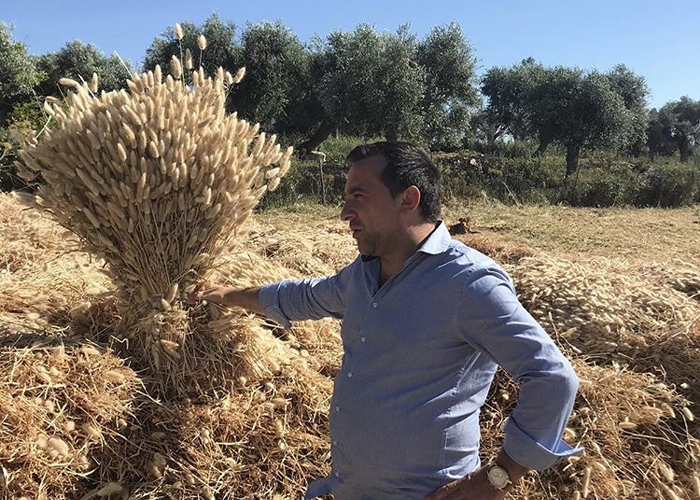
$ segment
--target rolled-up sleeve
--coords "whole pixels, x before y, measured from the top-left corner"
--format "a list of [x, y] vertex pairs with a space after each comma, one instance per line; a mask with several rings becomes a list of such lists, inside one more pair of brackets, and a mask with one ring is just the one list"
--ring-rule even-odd
[[524, 467], [542, 471], [558, 462], [561, 458], [582, 453], [583, 448], [572, 448], [561, 439], [573, 407], [578, 387], [578, 379], [571, 365], [544, 330], [519, 302], [512, 284], [507, 274], [496, 266], [474, 270], [466, 279], [458, 309], [459, 331], [463, 338], [502, 367], [521, 384], [517, 405], [509, 417], [505, 430], [504, 450], [511, 458]]
[[301, 320], [318, 319], [326, 317], [343, 318], [345, 309], [348, 281], [352, 264], [332, 276], [297, 280], [285, 280], [262, 286], [259, 293], [259, 302], [266, 316], [275, 321], [288, 330], [291, 326], [291, 321]]

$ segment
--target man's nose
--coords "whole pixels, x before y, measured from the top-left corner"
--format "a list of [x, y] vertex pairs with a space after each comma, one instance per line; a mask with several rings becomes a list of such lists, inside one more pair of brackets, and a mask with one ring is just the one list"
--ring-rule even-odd
[[355, 215], [353, 211], [349, 209], [347, 203], [346, 203], [341, 211], [340, 216], [341, 221], [350, 221], [355, 218]]

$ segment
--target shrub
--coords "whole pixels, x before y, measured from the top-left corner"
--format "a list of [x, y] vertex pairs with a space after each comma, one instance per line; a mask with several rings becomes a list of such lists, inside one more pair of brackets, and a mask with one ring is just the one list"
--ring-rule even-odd
[[635, 205], [642, 206], [676, 207], [700, 202], [700, 168], [691, 164], [670, 162], [653, 166], [641, 175], [640, 183], [635, 194]]

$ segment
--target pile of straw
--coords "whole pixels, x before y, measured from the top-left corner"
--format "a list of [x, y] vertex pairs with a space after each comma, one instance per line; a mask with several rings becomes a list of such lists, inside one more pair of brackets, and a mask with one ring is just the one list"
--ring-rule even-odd
[[89, 476], [98, 466], [95, 457], [100, 451], [110, 447], [127, 425], [140, 384], [136, 374], [119, 359], [92, 345], [67, 343], [61, 341], [45, 342], [29, 335], [7, 335], [0, 338], [0, 407], [3, 413], [0, 428], [0, 462], [3, 468], [1, 488], [10, 498], [71, 498], [77, 496], [79, 487], [76, 479]]
[[[76, 476], [74, 469], [63, 469], [54, 490], [42, 489], [40, 478], [56, 473], [52, 465], [35, 458], [9, 468], [4, 455], [1, 462], [11, 475], [12, 497], [45, 498], [79, 498], [114, 489], [113, 498], [223, 498], [270, 499], [297, 498], [309, 480], [328, 473], [327, 411], [333, 375], [342, 356], [336, 322], [305, 322], [286, 333], [255, 317], [244, 314], [235, 316], [236, 329], [258, 346], [266, 367], [258, 375], [232, 379], [230, 385], [218, 390], [216, 399], [180, 398], [153, 400], [147, 381], [142, 389], [137, 379], [104, 406], [115, 415], [99, 429], [105, 440], [94, 444], [86, 454], [96, 465]], [[682, 379], [671, 363], [678, 358], [694, 366], [700, 358], [690, 334], [677, 334], [693, 326], [680, 316], [653, 316], [653, 321], [667, 321], [661, 330], [648, 319], [628, 334], [653, 340], [646, 350], [630, 351], [628, 363], [617, 362], [619, 351], [586, 352], [585, 336], [577, 343], [560, 335], [562, 331], [547, 319], [542, 323], [572, 359], [581, 381], [581, 390], [565, 437], [570, 444], [586, 446], [586, 456], [528, 476], [513, 496], [533, 500], [563, 498], [622, 498], [640, 500], [698, 498], [698, 429], [692, 411], [698, 399], [694, 373], [687, 369]], [[22, 281], [37, 275], [23, 290], [36, 293], [47, 285], [38, 277], [45, 274], [43, 260], [52, 258], [52, 268], [61, 268], [65, 283], [101, 276], [98, 264], [75, 252], [61, 253], [61, 232], [54, 223], [42, 217], [34, 219], [26, 237], [19, 233], [14, 244], [32, 248], [35, 230], [44, 235], [45, 253], [29, 251], [23, 268], [5, 274], [5, 285], [19, 289]], [[45, 336], [86, 337], [107, 341], [114, 329], [116, 306], [109, 297], [94, 299], [82, 285], [70, 295], [70, 301], [94, 300], [88, 313], [71, 320], [69, 303], [41, 310], [44, 337], [31, 337], [33, 343], [50, 341]], [[221, 265], [210, 275], [240, 287], [303, 274], [286, 268], [260, 254], [237, 249], [222, 256]], [[517, 384], [500, 371], [482, 415], [483, 457], [496, 450], [501, 443], [503, 423], [517, 400]], [[0, 350], [2, 389], [0, 399], [17, 390], [26, 391], [35, 384], [11, 379], [13, 368], [28, 360], [38, 363], [52, 352], [48, 347], [5, 347]], [[5, 327], [4, 339], [15, 338], [13, 323], [5, 322], [28, 312], [32, 301], [7, 301], [0, 312], [0, 327]], [[650, 272], [646, 283], [639, 268], [616, 263], [617, 273], [642, 282], [640, 287], [664, 286], [673, 291], [672, 283]], [[528, 251], [510, 259], [510, 269], [525, 298], [529, 290], [517, 280], [532, 268], [527, 260], [540, 254]], [[31, 395], [19, 413], [46, 416], [33, 428], [53, 430], [53, 418]], [[16, 444], [18, 436], [50, 435], [46, 430], [14, 430], [0, 433], [0, 446], [5, 450]], [[559, 260], [560, 275], [548, 283], [571, 278], [572, 269], [579, 273], [592, 273], [583, 263]], [[94, 411], [82, 404], [63, 408], [63, 418], [79, 422]], [[97, 379], [70, 377], [61, 391], [87, 391]], [[124, 364], [108, 350], [99, 357], [100, 373]], [[502, 255], [518, 255], [503, 245], [480, 241], [481, 251]], [[14, 211], [11, 197], [1, 197], [0, 205], [22, 222], [29, 212]], [[86, 361], [79, 346], [64, 350], [73, 364]], [[308, 231], [310, 239], [320, 239], [328, 229], [320, 225]], [[599, 280], [597, 293], [610, 293]], [[551, 307], [541, 300], [527, 307]], [[341, 252], [353, 249], [350, 240]]]
[[30, 182], [40, 175], [44, 180], [34, 197], [25, 197], [28, 204], [47, 211], [64, 227], [78, 235], [83, 247], [106, 263], [105, 270], [118, 289], [118, 313], [122, 319], [117, 336], [126, 340], [130, 353], [159, 380], [162, 392], [202, 394], [215, 390], [221, 382], [261, 368], [256, 366], [260, 354], [253, 345], [231, 333], [231, 324], [205, 310], [188, 308], [182, 298], [208, 275], [217, 257], [232, 244], [240, 227], [265, 192], [275, 189], [290, 166], [291, 147], [283, 153], [274, 136], [268, 138], [258, 127], [225, 112], [224, 104], [230, 87], [242, 79], [243, 69], [234, 77], [220, 67], [214, 79], [205, 75], [202, 68], [191, 71], [192, 88], [186, 84], [181, 62], [173, 58], [173, 74], [164, 78], [159, 67], [127, 81], [131, 90], [98, 94], [96, 74], [89, 84], [62, 78], [63, 85], [73, 88], [64, 103], [47, 100], [45, 110], [57, 121], [57, 128], [28, 138], [26, 147], [21, 150], [18, 172]]

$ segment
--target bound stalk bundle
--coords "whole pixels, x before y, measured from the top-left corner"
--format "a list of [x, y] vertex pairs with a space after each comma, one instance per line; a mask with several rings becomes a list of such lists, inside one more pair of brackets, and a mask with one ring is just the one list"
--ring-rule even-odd
[[[274, 190], [289, 168], [292, 148], [282, 151], [274, 136], [268, 137], [255, 126], [224, 110], [227, 93], [244, 75], [243, 67], [234, 77], [220, 67], [213, 78], [206, 76], [202, 68], [188, 72], [192, 85], [187, 84], [180, 59], [173, 57], [171, 74], [164, 78], [160, 67], [129, 79], [127, 90], [98, 93], [98, 77], [83, 83], [63, 78], [59, 83], [72, 89], [63, 102], [49, 97], [43, 108], [57, 123], [56, 129], [28, 137], [26, 146], [21, 150], [17, 170], [26, 180], [44, 179], [34, 197], [24, 197], [29, 204], [51, 213], [56, 220], [79, 236], [87, 250], [107, 262], [107, 271], [118, 289], [122, 332], [137, 358], [177, 386], [185, 375], [204, 370], [210, 383], [222, 383], [223, 375], [232, 369], [232, 354], [237, 352], [252, 364], [260, 357], [241, 335], [231, 335], [231, 322], [217, 317], [217, 311], [199, 308], [191, 310], [182, 304], [186, 294], [207, 276], [216, 258], [231, 245], [242, 225], [265, 192]], [[212, 347], [205, 334], [213, 331], [222, 345]]]

